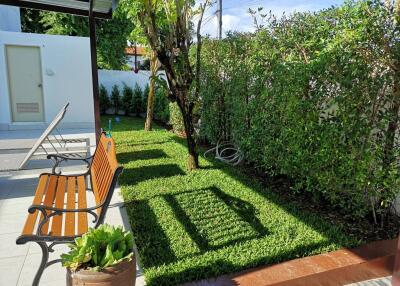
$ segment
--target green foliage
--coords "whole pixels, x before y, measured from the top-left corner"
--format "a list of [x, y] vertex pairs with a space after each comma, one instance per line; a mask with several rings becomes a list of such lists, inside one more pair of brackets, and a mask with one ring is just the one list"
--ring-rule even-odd
[[[97, 59], [99, 68], [106, 69], [114, 69], [118, 70], [126, 68], [126, 59], [125, 50], [127, 38], [130, 32], [129, 27], [129, 22], [121, 11], [118, 11], [112, 19], [108, 20], [96, 19], [97, 54]], [[63, 13], [49, 12], [43, 13], [42, 12], [40, 22], [43, 26], [43, 29], [49, 34], [79, 36], [89, 36], [88, 21], [87, 17], [81, 17]]]
[[181, 111], [180, 112], [179, 106], [174, 102], [170, 102], [169, 105], [170, 119], [169, 123], [172, 127], [175, 133], [183, 133], [185, 130], [184, 124]]
[[105, 224], [95, 229], [91, 229], [81, 237], [75, 238], [75, 243], [70, 245], [70, 249], [69, 253], [61, 255], [62, 265], [69, 268], [74, 271], [80, 269], [90, 269], [95, 271], [99, 271], [103, 269], [117, 264], [125, 260], [130, 260], [133, 255], [133, 239], [132, 235], [129, 231], [125, 231], [120, 227], [116, 227]]
[[21, 8], [20, 7], [21, 28], [22, 32], [29, 33], [45, 33], [45, 30], [42, 23], [41, 24], [42, 15], [47, 12], [35, 9]]
[[398, 38], [399, 24], [394, 20], [393, 7], [386, 8], [382, 0], [367, 1], [347, 1], [343, 6], [314, 13], [297, 13], [277, 19], [271, 15], [263, 16], [266, 25], [254, 34], [232, 34], [222, 41], [206, 40], [203, 44], [201, 86], [202, 103], [201, 114], [201, 136], [212, 142], [222, 139], [231, 140], [245, 152], [247, 159], [270, 173], [287, 175], [295, 181], [294, 191], [308, 192], [326, 199], [350, 216], [363, 217], [372, 212], [380, 213], [383, 220], [400, 189], [399, 168], [395, 159], [400, 154], [400, 146], [394, 138], [398, 131], [399, 83], [399, 66], [400, 42]]
[[121, 100], [120, 91], [117, 85], [115, 85], [112, 87], [111, 98], [111, 104], [114, 109], [114, 114], [117, 115], [118, 115], [121, 107]]
[[147, 109], [147, 104], [149, 92], [150, 91], [149, 84], [146, 84], [143, 90], [142, 104], [142, 108], [145, 112]]
[[169, 102], [167, 95], [168, 91], [164, 88], [160, 86], [156, 86], [155, 94], [154, 111], [154, 117], [159, 120], [165, 123], [169, 122], [170, 119]]
[[133, 92], [132, 103], [132, 107], [131, 112], [138, 116], [142, 113], [144, 109], [142, 108], [143, 92], [140, 86], [136, 83]]
[[122, 101], [122, 105], [124, 109], [125, 113], [125, 115], [128, 115], [132, 108], [133, 98], [133, 91], [131, 87], [125, 84], [124, 83], [123, 92]]
[[100, 86], [99, 93], [99, 97], [100, 111], [102, 115], [106, 114], [107, 111], [111, 106], [110, 98], [109, 97], [108, 92], [104, 85], [101, 84]]
[[[114, 127], [113, 136], [118, 147], [117, 152], [118, 161], [124, 166], [124, 171], [119, 180], [145, 276], [146, 284], [150, 286], [177, 285], [189, 281], [218, 276], [226, 273], [239, 271], [260, 265], [270, 264], [356, 245], [360, 242], [344, 230], [344, 224], [335, 222], [317, 213], [305, 211], [301, 202], [284, 199], [268, 187], [264, 186], [238, 169], [215, 161], [208, 161], [201, 157], [200, 162], [203, 167], [194, 172], [186, 172], [186, 162], [182, 159], [187, 152], [185, 140], [154, 124], [152, 133], [143, 130], [144, 119], [121, 117], [121, 123]], [[103, 126], [107, 126], [108, 117], [103, 117]]]

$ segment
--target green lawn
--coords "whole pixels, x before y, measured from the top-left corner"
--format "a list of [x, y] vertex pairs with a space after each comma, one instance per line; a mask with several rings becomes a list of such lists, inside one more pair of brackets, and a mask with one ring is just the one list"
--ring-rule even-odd
[[[352, 246], [358, 243], [350, 238], [336, 225], [322, 219], [318, 215], [299, 210], [294, 203], [283, 200], [275, 193], [264, 187], [254, 179], [247, 177], [236, 168], [219, 163], [200, 159], [202, 169], [192, 172], [186, 172], [186, 153], [185, 140], [159, 127], [150, 133], [142, 131], [144, 124], [142, 119], [122, 117], [121, 123], [113, 125], [113, 136], [117, 144], [118, 160], [124, 167], [124, 172], [119, 180], [125, 200], [146, 281], [150, 285], [175, 285], [183, 282], [212, 277], [253, 267], [329, 251], [345, 246]], [[103, 126], [107, 126], [108, 117], [104, 117]]]

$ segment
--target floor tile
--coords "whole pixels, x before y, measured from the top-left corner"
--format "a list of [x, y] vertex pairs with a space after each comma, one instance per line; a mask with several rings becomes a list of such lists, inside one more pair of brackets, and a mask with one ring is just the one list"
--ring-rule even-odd
[[[17, 286], [31, 286], [32, 282], [37, 271], [41, 260], [42, 256], [41, 254], [32, 254], [27, 256], [23, 265], [18, 282]], [[57, 263], [45, 269], [41, 279], [42, 283], [49, 282], [59, 280], [64, 278], [66, 274], [65, 269], [61, 267], [60, 263]], [[60, 252], [50, 253], [50, 260], [58, 258], [61, 253]], [[62, 286], [61, 284], [56, 286]]]
[[21, 234], [19, 233], [11, 233], [7, 234], [0, 234], [0, 259], [18, 256], [24, 256], [28, 253], [29, 245], [27, 244], [21, 245], [17, 245], [16, 242], [16, 238]]
[[21, 256], [17, 257], [7, 258], [0, 259], [0, 285], [9, 286], [13, 286], [17, 285], [18, 280], [20, 272], [22, 268], [25, 258], [25, 256]]

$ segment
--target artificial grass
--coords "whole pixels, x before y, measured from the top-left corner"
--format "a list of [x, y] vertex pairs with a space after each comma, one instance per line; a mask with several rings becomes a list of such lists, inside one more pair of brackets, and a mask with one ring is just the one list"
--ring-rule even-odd
[[[120, 123], [113, 125], [113, 136], [117, 144], [117, 154], [119, 162], [124, 166], [124, 171], [119, 181], [128, 210], [131, 225], [139, 253], [140, 264], [143, 268], [147, 285], [174, 285], [189, 281], [212, 277], [253, 267], [334, 250], [344, 246], [350, 247], [359, 243], [348, 235], [337, 225], [323, 219], [316, 214], [301, 210], [294, 203], [285, 201], [274, 192], [264, 187], [255, 179], [247, 177], [236, 168], [217, 162], [200, 159], [201, 169], [189, 173], [186, 168], [187, 150], [185, 146], [185, 140], [158, 126], [151, 132], [143, 131], [144, 123], [143, 119], [122, 117]], [[104, 117], [103, 124], [106, 128], [108, 118]]]

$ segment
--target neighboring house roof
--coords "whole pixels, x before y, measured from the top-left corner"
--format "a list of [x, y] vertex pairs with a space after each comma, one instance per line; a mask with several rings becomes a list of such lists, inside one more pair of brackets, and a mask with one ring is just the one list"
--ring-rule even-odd
[[[136, 50], [137, 48], [136, 53], [138, 56], [142, 56], [147, 55], [146, 49], [144, 47], [138, 46], [137, 45]], [[135, 47], [129, 47], [125, 48], [125, 54], [128, 55], [135, 55]]]

